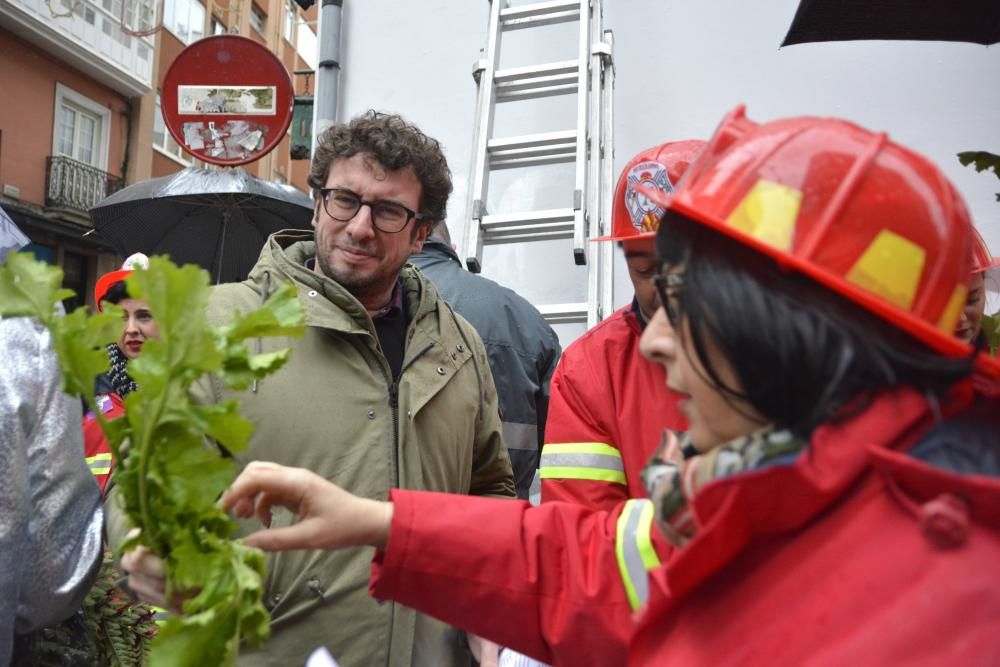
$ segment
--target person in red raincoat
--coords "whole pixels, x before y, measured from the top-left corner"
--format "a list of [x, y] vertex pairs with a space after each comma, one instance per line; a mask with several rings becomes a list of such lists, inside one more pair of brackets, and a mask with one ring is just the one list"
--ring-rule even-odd
[[[879, 134], [837, 119], [797, 118], [757, 124], [739, 109], [728, 115], [670, 198], [648, 192], [667, 209], [656, 239], [661, 268], [654, 280], [663, 303], [643, 334], [645, 358], [664, 365], [690, 427], [686, 435], [667, 434], [644, 474], [658, 525], [673, 547], [667, 559], [648, 579], [649, 601], [633, 623], [617, 570], [617, 515], [567, 503], [526, 504], [398, 490], [386, 501], [354, 497], [310, 472], [259, 462], [247, 467], [224, 497], [224, 504], [243, 518], [255, 513], [268, 525], [273, 504], [285, 505], [299, 515], [296, 524], [253, 533], [246, 542], [267, 549], [376, 547], [370, 590], [554, 665], [897, 664], [990, 664], [1000, 655], [1000, 421], [996, 399], [976, 395], [970, 378], [1000, 378], [996, 363], [953, 336], [966, 293], [972, 249], [972, 224], [957, 192], [931, 163]], [[134, 589], [148, 586], [147, 554], [137, 550], [125, 556]]]
[[99, 278], [95, 286], [94, 298], [99, 311], [103, 309], [103, 304], [111, 303], [122, 309], [124, 318], [122, 333], [118, 340], [106, 346], [110, 369], [96, 378], [93, 407], [89, 406], [82, 423], [86, 461], [103, 494], [114, 468], [114, 459], [108, 442], [94, 413], [100, 412], [105, 420], [114, 420], [125, 414], [124, 398], [138, 387], [128, 374], [127, 363], [138, 357], [146, 340], [160, 337], [158, 329], [147, 302], [129, 297], [125, 280], [134, 270], [148, 268], [148, 259], [143, 253], [135, 253], [125, 260], [121, 269], [105, 274]]

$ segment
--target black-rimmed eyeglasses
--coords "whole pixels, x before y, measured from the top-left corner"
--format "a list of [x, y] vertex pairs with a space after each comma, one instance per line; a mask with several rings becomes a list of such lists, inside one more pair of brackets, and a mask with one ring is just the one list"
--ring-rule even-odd
[[672, 327], [676, 327], [679, 321], [679, 314], [676, 306], [671, 298], [671, 290], [675, 290], [679, 288], [683, 285], [683, 279], [682, 275], [678, 273], [668, 274], [659, 273], [651, 277], [655, 287], [661, 304], [664, 309], [668, 321]]
[[333, 219], [344, 222], [348, 221], [355, 217], [363, 205], [369, 206], [373, 224], [377, 230], [387, 233], [397, 233], [403, 230], [411, 219], [422, 220], [425, 214], [414, 211], [399, 203], [384, 201], [366, 201], [352, 191], [340, 188], [322, 188], [320, 194], [326, 213]]

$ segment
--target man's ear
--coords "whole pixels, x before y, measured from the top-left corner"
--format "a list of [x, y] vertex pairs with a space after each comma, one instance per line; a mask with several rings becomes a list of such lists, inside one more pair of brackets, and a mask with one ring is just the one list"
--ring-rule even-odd
[[411, 246], [411, 254], [415, 254], [420, 252], [426, 240], [429, 235], [433, 225], [431, 224], [423, 224], [416, 229]]
[[318, 198], [315, 200], [314, 211], [314, 215], [311, 221], [311, 225], [314, 229], [316, 228], [321, 209], [320, 206], [320, 201]]

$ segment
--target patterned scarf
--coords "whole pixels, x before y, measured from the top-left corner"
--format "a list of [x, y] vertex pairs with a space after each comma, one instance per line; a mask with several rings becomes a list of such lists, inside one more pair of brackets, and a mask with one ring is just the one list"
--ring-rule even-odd
[[106, 348], [110, 364], [110, 368], [108, 372], [108, 376], [113, 387], [116, 393], [123, 399], [130, 393], [138, 389], [137, 385], [128, 374], [127, 369], [128, 358], [124, 354], [119, 348], [115, 342], [107, 344]]
[[769, 428], [758, 431], [715, 448], [708, 452], [684, 458], [684, 451], [691, 448], [688, 435], [665, 431], [662, 442], [641, 474], [642, 480], [655, 507], [657, 524], [670, 543], [678, 548], [686, 545], [697, 529], [689, 502], [700, 489], [714, 480], [772, 464], [781, 457], [801, 451], [808, 443], [795, 437], [787, 430], [774, 431]]

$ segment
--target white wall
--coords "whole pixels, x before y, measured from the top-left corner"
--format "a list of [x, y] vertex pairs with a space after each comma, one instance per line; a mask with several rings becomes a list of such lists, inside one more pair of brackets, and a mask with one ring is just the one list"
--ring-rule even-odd
[[[778, 49], [797, 6], [797, 0], [686, 0], [606, 0], [605, 23], [615, 34], [616, 91], [615, 98], [615, 169], [619, 169], [643, 147], [671, 139], [707, 138], [728, 109], [745, 102], [750, 118], [760, 121], [800, 114], [841, 116], [873, 129], [887, 130], [894, 139], [934, 159], [964, 195], [973, 216], [995, 254], [1000, 254], [999, 179], [959, 165], [954, 153], [966, 150], [1000, 151], [997, 111], [1000, 105], [1000, 47], [934, 42], [855, 42], [800, 45]], [[457, 186], [449, 209], [449, 222], [456, 240], [461, 238], [475, 99], [471, 68], [485, 42], [488, 0], [434, 0], [407, 2], [384, 0], [349, 0], [344, 3], [344, 39], [342, 47], [341, 117], [348, 117], [370, 107], [401, 112], [444, 143]], [[561, 275], [579, 288], [579, 276], [566, 249], [565, 264], [547, 261], [541, 282], [534, 258], [506, 247], [484, 267], [487, 274], [535, 296]], [[573, 45], [553, 42], [524, 48], [538, 53], [538, 62], [556, 58]], [[510, 199], [525, 188], [525, 182], [502, 183], [491, 207], [511, 206]], [[629, 301], [632, 291], [622, 266], [616, 272], [616, 305]], [[558, 298], [573, 287], [563, 283], [549, 290]], [[514, 64], [531, 64], [533, 53], [521, 53]], [[562, 329], [564, 344], [579, 329]], [[550, 113], [539, 111], [537, 120], [543, 125]]]

